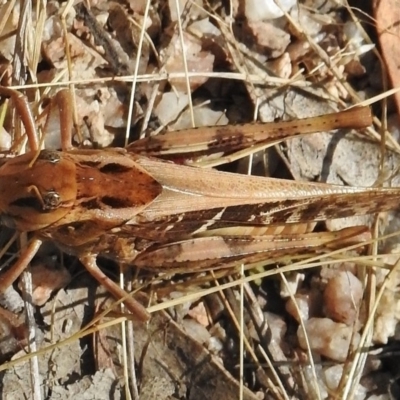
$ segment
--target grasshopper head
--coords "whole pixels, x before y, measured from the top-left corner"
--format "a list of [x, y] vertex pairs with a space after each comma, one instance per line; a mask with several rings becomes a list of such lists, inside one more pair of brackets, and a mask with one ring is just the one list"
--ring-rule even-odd
[[76, 186], [75, 167], [74, 163], [68, 159], [62, 157], [62, 152], [44, 150], [40, 152], [30, 152], [7, 161], [0, 168], [0, 223], [21, 231], [36, 231], [49, 226], [63, 218], [70, 210], [75, 202], [77, 190]]

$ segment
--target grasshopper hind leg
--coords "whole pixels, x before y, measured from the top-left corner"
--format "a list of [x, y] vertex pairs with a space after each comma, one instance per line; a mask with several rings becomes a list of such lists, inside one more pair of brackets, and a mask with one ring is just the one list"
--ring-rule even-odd
[[299, 234], [290, 234], [255, 236], [213, 236], [196, 238], [149, 248], [137, 256], [133, 263], [140, 268], [156, 270], [166, 272], [190, 272], [223, 268], [244, 264], [252, 264], [288, 256], [303, 255], [309, 253], [333, 251], [351, 245], [361, 244], [370, 239], [370, 233], [367, 227], [359, 226], [332, 232], [318, 232]]

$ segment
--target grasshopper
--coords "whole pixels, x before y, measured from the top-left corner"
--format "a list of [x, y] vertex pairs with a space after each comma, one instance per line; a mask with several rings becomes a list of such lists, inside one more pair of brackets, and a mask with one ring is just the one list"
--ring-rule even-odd
[[[34, 140], [30, 139], [31, 151], [6, 161], [0, 168], [0, 201], [1, 223], [22, 232], [32, 232], [33, 238], [15, 265], [0, 277], [0, 290], [5, 290], [28, 264], [44, 240], [52, 240], [63, 250], [77, 256], [90, 273], [117, 298], [123, 298], [127, 307], [141, 320], [146, 321], [150, 315], [115, 283], [101, 272], [96, 263], [97, 256], [108, 257], [123, 263], [155, 271], [198, 271], [235, 266], [244, 263], [255, 263], [277, 255], [298, 254], [300, 250], [320, 249], [334, 245], [339, 238], [361, 241], [367, 237], [365, 227], [348, 228], [337, 232], [312, 233], [314, 223], [328, 219], [375, 213], [397, 208], [400, 195], [400, 188], [373, 188], [336, 186], [321, 183], [299, 182], [269, 178], [240, 175], [177, 164], [154, 156], [183, 159], [188, 141], [196, 150], [196, 156], [212, 153], [233, 152], [261, 143], [275, 143], [288, 137], [337, 128], [362, 128], [371, 124], [371, 112], [366, 106], [324, 116], [289, 122], [204, 128], [172, 133], [136, 142], [124, 149], [85, 150], [66, 148], [61, 151], [39, 150]], [[29, 138], [35, 137], [35, 124], [22, 95], [8, 88], [0, 88], [0, 94], [13, 99]], [[60, 122], [70, 130], [70, 117], [63, 113]]]

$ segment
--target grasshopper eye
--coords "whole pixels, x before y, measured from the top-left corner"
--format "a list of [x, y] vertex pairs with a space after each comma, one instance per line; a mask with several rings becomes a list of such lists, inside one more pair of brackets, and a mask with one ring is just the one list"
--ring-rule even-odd
[[38, 159], [47, 161], [51, 163], [58, 163], [60, 160], [60, 156], [58, 152], [50, 150], [42, 150], [39, 155], [38, 158]]
[[43, 203], [43, 210], [48, 211], [48, 210], [52, 210], [56, 208], [60, 205], [61, 201], [61, 199], [59, 193], [55, 191], [49, 191], [42, 197]]

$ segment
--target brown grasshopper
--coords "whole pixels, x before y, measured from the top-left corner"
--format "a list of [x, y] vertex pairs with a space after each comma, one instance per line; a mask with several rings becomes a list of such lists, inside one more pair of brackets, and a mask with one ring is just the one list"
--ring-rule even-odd
[[[124, 298], [127, 306], [139, 319], [148, 320], [148, 314], [116, 284], [104, 275], [97, 266], [96, 259], [99, 254], [137, 267], [158, 271], [199, 271], [267, 260], [270, 255], [296, 254], [302, 249], [322, 248], [334, 245], [338, 238], [354, 238], [357, 242], [364, 239], [365, 227], [351, 228], [336, 232], [312, 233], [313, 223], [327, 219], [374, 213], [397, 208], [400, 195], [400, 188], [370, 188], [337, 186], [319, 183], [299, 182], [235, 174], [180, 165], [140, 154], [183, 157], [187, 140], [196, 144], [196, 155], [218, 152], [238, 151], [246, 147], [261, 143], [274, 143], [287, 137], [320, 131], [351, 127], [362, 128], [371, 124], [370, 109], [363, 107], [319, 117], [289, 122], [206, 128], [168, 134], [139, 141], [124, 149], [39, 151], [35, 142], [31, 139], [31, 151], [7, 161], [0, 167], [0, 201], [1, 223], [22, 232], [33, 232], [33, 239], [16, 264], [0, 277], [0, 290], [5, 290], [17, 277], [33, 257], [43, 240], [53, 240], [65, 251], [77, 255], [86, 268], [117, 298]], [[29, 137], [35, 137], [35, 125], [22, 95], [10, 89], [0, 88], [1, 94], [14, 100]], [[63, 115], [62, 121], [68, 132], [69, 116]]]

